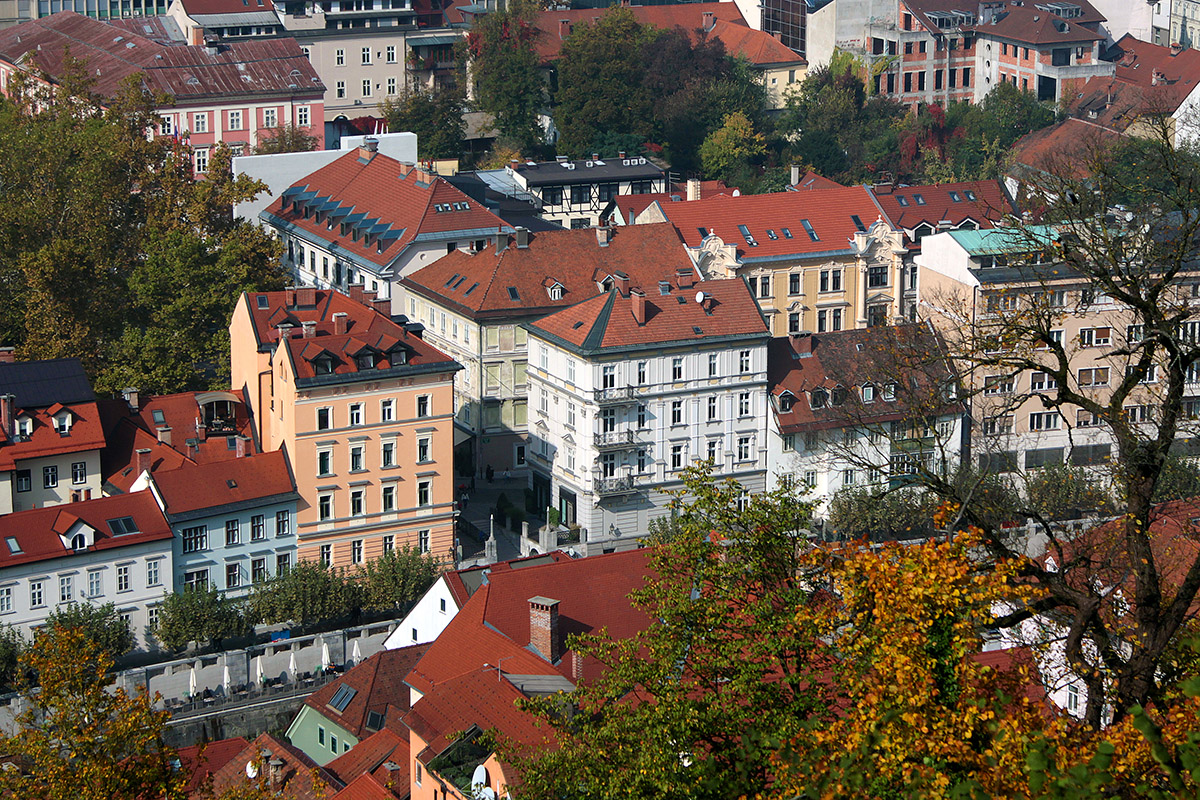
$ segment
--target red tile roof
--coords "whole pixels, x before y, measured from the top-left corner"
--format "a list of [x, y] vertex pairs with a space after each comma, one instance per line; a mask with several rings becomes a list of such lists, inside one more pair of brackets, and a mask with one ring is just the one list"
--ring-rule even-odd
[[1122, 131], [1145, 114], [1173, 114], [1200, 83], [1200, 51], [1182, 47], [1173, 55], [1172, 48], [1141, 41], [1127, 34], [1116, 45], [1122, 55], [1115, 62], [1115, 75], [1091, 77], [1071, 102], [1071, 114]]
[[[884, 214], [865, 187], [855, 186], [799, 192], [783, 192], [759, 195], [721, 196], [699, 201], [664, 204], [661, 209], [690, 247], [698, 247], [704, 239], [701, 228], [720, 237], [727, 244], [737, 244], [737, 257], [748, 260], [811, 256], [815, 254], [850, 251], [850, 243], [858, 229], [852, 218], [855, 214], [867, 228]], [[744, 224], [756, 243], [753, 247], [748, 244], [738, 228]], [[815, 242], [807, 233], [801, 222], [808, 219], [818, 238]]]
[[281, 500], [296, 496], [295, 485], [284, 450], [270, 452], [201, 465], [186, 464], [177, 469], [153, 471], [153, 480], [166, 506], [167, 511], [171, 516], [250, 501], [264, 501], [270, 498]]
[[[626, 224], [632, 224], [637, 215], [655, 202], [662, 204], [672, 202], [681, 202], [687, 198], [687, 183], [674, 183], [669, 193], [655, 193], [620, 195], [614, 200], [614, 204], [621, 213]], [[700, 181], [699, 200], [720, 195], [740, 194], [740, 190], [730, 187], [720, 180]]]
[[[772, 35], [763, 31], [751, 28], [742, 23], [735, 23], [723, 20], [717, 20], [708, 36], [717, 38], [723, 43], [728, 53], [744, 58], [754, 65], [760, 67], [777, 67], [789, 65], [806, 65], [807, 61], [800, 54], [786, 46]], [[680, 8], [683, 6], [650, 6], [649, 8]]]
[[294, 38], [222, 43], [219, 53], [211, 54], [202, 46], [166, 46], [68, 10], [42, 18], [30, 20], [0, 31], [0, 58], [11, 64], [23, 58], [27, 64], [44, 71], [53, 80], [64, 72], [64, 57], [69, 46], [71, 57], [87, 61], [89, 76], [95, 79], [95, 91], [103, 97], [115, 97], [123, 80], [140, 72], [148, 90], [166, 93], [182, 104], [197, 98], [265, 96], [321, 98], [326, 88]]
[[[292, 337], [283, 342], [297, 380], [305, 385], [313, 383], [378, 380], [398, 375], [436, 370], [458, 370], [460, 366], [450, 357], [380, 312], [336, 291], [309, 289], [299, 289], [294, 304], [287, 304], [293, 291], [246, 294], [239, 302], [246, 303], [253, 322], [260, 351], [279, 339], [278, 326], [290, 325]], [[332, 374], [316, 375], [314, 363], [324, 354], [332, 359]], [[374, 367], [360, 366], [356, 357], [372, 353], [376, 358]], [[346, 314], [347, 333], [337, 333], [336, 314]], [[312, 338], [302, 338], [302, 327], [305, 322], [314, 323]], [[298, 305], [307, 294], [314, 301], [307, 305]], [[265, 307], [260, 306], [260, 298], [265, 298]]]
[[809, 169], [801, 178], [799, 182], [789, 188], [798, 191], [834, 188], [844, 188], [842, 185]]
[[516, 569], [524, 569], [529, 567], [571, 560], [570, 556], [559, 549], [548, 553], [512, 559], [487, 565], [474, 566], [442, 573], [457, 609], [461, 609], [473, 593], [485, 583], [491, 574], [497, 571]]
[[[644, 324], [638, 324], [633, 311], [635, 298], [615, 290], [555, 313], [528, 325], [530, 331], [582, 353], [589, 354], [624, 348], [661, 347], [669, 344], [711, 342], [722, 339], [766, 339], [770, 334], [758, 305], [743, 279], [701, 281], [685, 289], [675, 288], [664, 296], [657, 285], [644, 287]], [[707, 295], [704, 304], [697, 303], [695, 298], [701, 293]]]
[[[964, 9], [964, 4], [959, 0], [904, 0], [902, 7], [907, 8], [921, 25], [932, 31], [943, 31], [935, 22], [928, 15], [932, 12], [955, 13]], [[1018, 14], [1018, 18], [1009, 23], [1006, 29], [1024, 30], [1018, 26], [1018, 19], [1021, 26], [1034, 22], [1033, 17], [1038, 16], [1044, 18], [1036, 22], [1044, 22], [1046, 17], [1052, 20], [1067, 21], [1050, 13], [1035, 8], [1034, 4], [1028, 4], [1023, 8], [1012, 2], [1007, 2], [1003, 11], [1011, 16], [1014, 12]], [[1104, 17], [1086, 0], [1071, 0], [1080, 7], [1081, 15], [1068, 21], [1076, 26], [1085, 25], [1094, 28], [1104, 21]], [[981, 35], [994, 27], [989, 23], [972, 26], [965, 26], [964, 30], [976, 29]], [[945, 27], [945, 33], [952, 33], [958, 29], [959, 22]], [[976, 6], [966, 6], [974, 12]], [[976, 12], [975, 21], [980, 21]]]
[[140, 476], [137, 466], [137, 449], [150, 449], [149, 460], [151, 471], [174, 469], [195, 462], [172, 447], [158, 441], [156, 434], [151, 434], [139, 425], [138, 419], [130, 415], [127, 404], [122, 400], [103, 400], [99, 402], [106, 433], [107, 445], [101, 454], [101, 475], [106, 491], [127, 492]]
[[[980, 35], [1006, 39], [1033, 46], [1043, 46], [1057, 44], [1103, 42], [1106, 36], [1092, 29], [1103, 18], [1084, 0], [1072, 0], [1075, 4], [1091, 11], [1078, 18], [1066, 19], [1039, 8], [1033, 3], [1018, 6], [1010, 2], [993, 22], [973, 26]], [[1091, 29], [1080, 23], [1092, 23]]]
[[226, 764], [249, 745], [248, 741], [241, 736], [188, 747], [178, 750], [177, 755], [181, 763], [181, 769], [190, 776], [184, 790], [187, 796], [192, 796], [203, 786], [212, 774]]
[[[319, 766], [299, 749], [267, 733], [263, 733], [228, 762], [214, 773], [212, 788], [218, 796], [223, 792], [252, 784], [247, 775], [246, 765], [260, 759], [266, 762], [269, 751], [271, 760], [277, 759], [283, 762], [280, 768], [280, 779], [274, 788], [277, 793], [292, 800], [325, 800], [342, 788], [341, 782], [329, 771]], [[269, 772], [270, 767], [264, 763], [261, 768]]]
[[371, 774], [363, 774], [353, 780], [343, 789], [333, 796], [330, 800], [394, 800], [398, 798], [408, 796], [409, 790], [406, 773], [402, 789], [399, 777], [394, 778], [394, 791], [390, 790], [375, 776]]
[[[661, 279], [672, 279], [678, 269], [696, 270], [671, 225], [661, 224], [614, 227], [608, 245], [599, 244], [603, 229], [560, 230], [530, 233], [528, 247], [520, 248], [511, 242], [499, 255], [490, 249], [474, 254], [459, 250], [400, 280], [407, 288], [477, 319], [489, 317], [532, 316], [563, 308], [603, 292], [602, 283], [616, 272], [624, 272], [635, 285], [650, 285]], [[562, 287], [561, 299], [553, 299], [550, 293], [555, 283]]]
[[[1005, 215], [1013, 213], [1013, 207], [1000, 181], [970, 181], [966, 182], [913, 186], [895, 186], [879, 184], [872, 188], [874, 198], [894, 226], [910, 231], [923, 222], [936, 229], [940, 222], [947, 221], [956, 228], [966, 220], [973, 220], [982, 228], [990, 228]], [[917, 203], [918, 195], [924, 203]]]
[[[60, 558], [71, 558], [75, 553], [59, 536], [70, 537], [76, 524], [82, 523], [95, 530], [94, 541], [86, 552], [113, 550], [137, 544], [171, 539], [173, 533], [149, 490], [135, 493], [104, 497], [7, 514], [0, 517], [0, 568]], [[124, 517], [131, 517], [138, 532], [114, 535], [108, 523]], [[17, 548], [13, 547], [9, 540], [15, 541]]]
[[[324, 686], [306, 698], [305, 704], [329, 720], [338, 724], [361, 740], [371, 733], [367, 726], [368, 712], [375, 711], [384, 715], [389, 705], [402, 714], [409, 709], [409, 691], [405, 681], [407, 674], [426, 652], [430, 645], [421, 644], [397, 649], [380, 651], [348, 671], [338, 679]], [[328, 705], [341, 687], [348, 687], [355, 690], [355, 694], [341, 712]]]
[[1084, 159], [1091, 153], [1110, 146], [1123, 134], [1113, 129], [1080, 119], [1069, 117], [1060, 123], [1026, 135], [1013, 146], [1012, 155], [1013, 163], [1033, 171], [1067, 173], [1080, 178], [1085, 177]]
[[[770, 392], [781, 433], [788, 434], [867, 424], [881, 424], [912, 417], [916, 408], [921, 412], [950, 413], [960, 409], [941, 405], [939, 390], [951, 377], [944, 362], [931, 357], [943, 350], [936, 334], [923, 324], [907, 324], [771, 339], [768, 356]], [[824, 389], [828, 397], [823, 408], [812, 408], [812, 390]], [[834, 405], [833, 390], [839, 387], [847, 391], [845, 402]], [[875, 388], [873, 400], [865, 401], [860, 390], [868, 383]], [[894, 385], [894, 400], [884, 399], [887, 384]], [[812, 354], [804, 355], [806, 339]]]
[[[450, 241], [457, 235], [463, 237], [493, 235], [500, 229], [511, 231], [511, 226], [473, 199], [443, 179], [378, 153], [366, 157], [361, 149], [355, 149], [292, 185], [261, 214], [274, 225], [294, 226], [316, 240], [335, 245], [339, 250], [384, 269], [419, 237]], [[352, 220], [362, 229], [370, 228], [370, 236], [342, 233], [344, 220]], [[306, 202], [318, 207], [306, 218]]]
[[350, 785], [361, 777], [369, 775], [378, 778], [382, 786], [390, 784], [407, 792], [409, 779], [409, 756], [410, 752], [408, 732], [398, 718], [408, 711], [407, 700], [404, 708], [396, 719], [402, 731], [385, 728], [369, 735], [346, 752], [326, 764], [326, 768], [344, 782]]
[[[705, 24], [705, 13], [712, 13], [714, 21], [749, 29], [743, 16], [734, 2], [699, 2], [667, 5], [644, 5], [626, 6], [640, 24], [653, 26], [662, 29], [681, 27], [691, 33]], [[562, 21], [568, 22], [567, 35], [575, 25], [592, 23], [605, 13], [607, 9], [589, 8], [542, 11], [535, 23], [540, 32], [534, 44], [542, 61], [552, 61], [559, 57], [563, 39]], [[793, 60], [803, 62], [803, 58], [789, 49]], [[735, 51], [727, 43], [726, 47], [731, 53]]]
[[[65, 406], [58, 404], [49, 408], [25, 409], [14, 409], [14, 418], [27, 417], [32, 424], [30, 436], [17, 441], [0, 436], [0, 470], [14, 470], [19, 461], [56, 455], [98, 450], [105, 446], [105, 437], [99, 410], [96, 401]], [[66, 408], [71, 412], [72, 420], [68, 435], [64, 436], [54, 429], [54, 415]]]

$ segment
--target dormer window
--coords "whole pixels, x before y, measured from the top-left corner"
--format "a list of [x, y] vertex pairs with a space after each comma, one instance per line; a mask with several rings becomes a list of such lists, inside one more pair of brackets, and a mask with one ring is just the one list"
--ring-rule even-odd
[[843, 387], [839, 386], [833, 389], [831, 396], [831, 404], [834, 406], [840, 406], [844, 404], [847, 398], [848, 394], [847, 390]]
[[333, 374], [333, 359], [327, 355], [322, 355], [315, 358], [312, 362], [315, 374], [320, 375]]
[[883, 399], [888, 402], [893, 402], [896, 398], [896, 392], [897, 384], [893, 382], [885, 385], [883, 389]]
[[88, 543], [86, 535], [82, 533], [77, 533], [72, 538], [71, 546], [72, 550], [77, 552], [86, 550], [88, 546]]
[[357, 365], [359, 370], [372, 369], [376, 366], [376, 354], [371, 352], [366, 352], [359, 355], [356, 359]]
[[795, 402], [795, 397], [789, 392], [785, 392], [779, 396], [779, 405], [780, 411], [785, 413], [791, 411]]
[[15, 435], [20, 438], [30, 438], [32, 431], [32, 419], [26, 416], [21, 416], [16, 419], [15, 424]]
[[54, 417], [54, 426], [56, 431], [62, 436], [68, 436], [73, 423], [73, 415], [69, 412], [62, 412]]
[[829, 398], [829, 394], [824, 388], [816, 388], [811, 391], [810, 396], [810, 404], [812, 409], [821, 409], [826, 407]]
[[389, 361], [391, 366], [397, 366], [406, 364], [408, 352], [402, 347], [398, 347], [388, 353]]
[[553, 283], [548, 289], [550, 299], [557, 301], [562, 299], [563, 295], [563, 286], [558, 283]]
[[861, 395], [863, 403], [874, 403], [876, 391], [873, 384], [864, 384], [861, 388]]

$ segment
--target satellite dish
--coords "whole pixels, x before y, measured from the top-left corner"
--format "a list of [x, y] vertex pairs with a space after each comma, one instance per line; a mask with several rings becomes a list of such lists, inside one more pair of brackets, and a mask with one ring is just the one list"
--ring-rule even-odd
[[473, 794], [476, 798], [483, 798], [485, 791], [491, 791], [488, 787], [489, 782], [489, 776], [486, 768], [482, 763], [475, 768], [472, 776], [471, 783]]
[[702, 291], [698, 291], [695, 296], [695, 302], [698, 304], [702, 304], [706, 297], [705, 293]]
[[486, 787], [481, 790], [480, 797], [484, 800], [496, 800], [496, 794], [494, 790], [490, 787]]
[[245, 771], [247, 778], [254, 779], [258, 776], [258, 769], [254, 762], [251, 761], [246, 763]]

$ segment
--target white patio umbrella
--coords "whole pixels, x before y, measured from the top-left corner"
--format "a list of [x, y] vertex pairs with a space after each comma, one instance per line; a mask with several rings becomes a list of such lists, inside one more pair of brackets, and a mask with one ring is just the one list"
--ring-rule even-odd
[[265, 674], [263, 664], [262, 655], [260, 654], [256, 659], [256, 682], [260, 685], [265, 682]]
[[320, 665], [322, 671], [328, 670], [332, 664], [330, 656], [329, 646], [327, 641], [323, 641], [322, 644]]
[[288, 668], [289, 679], [294, 683], [297, 679], [298, 672], [297, 669], [295, 651], [291, 651]]
[[352, 651], [351, 661], [354, 665], [358, 665], [362, 659], [360, 649], [359, 642], [356, 638]]
[[189, 680], [188, 697], [195, 697], [197, 693], [197, 674], [195, 664], [193, 664], [189, 672]]
[[231, 676], [229, 667], [227, 663], [223, 668], [222, 685], [227, 695], [231, 688]]

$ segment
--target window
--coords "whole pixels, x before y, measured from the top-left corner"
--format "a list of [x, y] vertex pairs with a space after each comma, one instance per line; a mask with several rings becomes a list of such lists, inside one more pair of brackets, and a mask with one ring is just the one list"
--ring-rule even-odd
[[395, 466], [395, 442], [383, 442], [381, 446], [381, 467], [388, 468]]
[[683, 379], [683, 357], [674, 357], [672, 360], [672, 364], [671, 368], [672, 372], [672, 381], [679, 381]]
[[319, 514], [319, 520], [323, 521], [327, 521], [333, 518], [333, 494], [324, 494], [319, 496], [318, 502]]
[[332, 464], [332, 451], [328, 450], [321, 450], [317, 452], [317, 473], [318, 477], [324, 477], [333, 475]]
[[1090, 427], [1097, 427], [1100, 423], [1099, 417], [1091, 412], [1083, 410], [1078, 410], [1077, 417], [1076, 426], [1081, 428]]
[[[382, 488], [381, 499], [381, 508], [382, 512], [387, 513], [394, 512], [396, 505], [396, 491], [394, 485], [389, 485]], [[385, 552], [387, 552], [386, 544], [389, 537], [385, 537]]]
[[748, 374], [751, 370], [751, 351], [747, 350], [743, 350], [739, 352], [739, 374]]
[[871, 384], [864, 384], [861, 388], [861, 395], [863, 403], [872, 403], [875, 399], [875, 387]]
[[671, 447], [671, 470], [679, 470], [683, 468], [683, 444], [673, 444]]
[[336, 81], [336, 97], [340, 99], [345, 98], [346, 94], [345, 81]]
[[184, 528], [181, 533], [182, 552], [186, 554], [207, 550], [207, 527], [203, 525], [199, 526]]
[[1015, 380], [1014, 376], [990, 376], [985, 379], [984, 395], [990, 395], [1011, 394], [1015, 389]]
[[274, 108], [263, 109], [263, 128], [274, 128], [278, 126], [278, 111]]
[[643, 361], [639, 361], [637, 364], [637, 383], [640, 385], [645, 385], [647, 378], [647, 362]]
[[1007, 435], [1012, 433], [1013, 429], [1013, 416], [1009, 415], [1003, 415], [984, 418], [982, 425], [983, 433], [988, 436]]
[[826, 310], [819, 310], [817, 313], [817, 332], [821, 333], [827, 331], [827, 326], [828, 314]]
[[40, 607], [44, 605], [44, 581], [40, 580], [35, 580], [30, 582], [30, 607], [35, 608]]
[[759, 281], [759, 298], [767, 298], [771, 297], [771, 280], [770, 276], [760, 276]]
[[208, 153], [208, 149], [196, 149], [194, 153], [194, 168], [197, 173], [204, 173], [207, 171]]
[[1039, 371], [1034, 371], [1031, 376], [1031, 383], [1030, 387], [1031, 391], [1047, 391], [1057, 389], [1057, 382], [1055, 378], [1047, 373]]
[[251, 561], [251, 579], [252, 583], [260, 583], [264, 581], [269, 577], [266, 565], [266, 558], [256, 558]]
[[418, 418], [422, 418], [430, 416], [431, 410], [431, 399], [429, 395], [419, 395], [416, 400], [416, 415]]
[[242, 129], [242, 110], [230, 110], [228, 113], [228, 128], [235, 131]]
[[13, 612], [13, 589], [10, 585], [6, 587], [0, 587], [0, 614], [6, 614]]
[[332, 544], [322, 544], [319, 548], [319, 558], [321, 563], [327, 566], [331, 565], [332, 561]]
[[361, 65], [370, 65], [372, 62], [372, 52], [370, 47], [361, 47]]
[[351, 544], [351, 562], [355, 564], [361, 564], [363, 560], [363, 540], [359, 539], [360, 540], [353, 540]]
[[800, 314], [797, 312], [788, 313], [788, 330], [789, 334], [800, 333]]
[[718, 439], [711, 439], [706, 442], [706, 456], [707, 460], [715, 464], [718, 459], [718, 451], [720, 440]]
[[751, 407], [751, 397], [750, 392], [741, 392], [738, 396], [738, 415], [741, 417], [745, 417], [750, 415]]
[[231, 589], [238, 588], [241, 584], [241, 575], [239, 565], [235, 563], [226, 564], [226, 588]]
[[418, 437], [417, 444], [417, 459], [418, 463], [427, 463], [432, 461], [431, 452], [431, 437], [427, 436]]
[[259, 541], [265, 539], [265, 523], [263, 515], [253, 515], [250, 520], [251, 534], [251, 541]]
[[1061, 417], [1056, 411], [1042, 412], [1031, 413], [1029, 419], [1029, 429], [1032, 431], [1055, 430], [1059, 429]]
[[372, 81], [369, 79], [363, 79], [362, 82], [362, 97], [372, 97]]
[[870, 266], [868, 269], [868, 287], [873, 288], [889, 286], [889, 274], [890, 268], [887, 266]]
[[169, 116], [161, 118], [160, 130], [162, 135], [167, 136], [173, 135], [174, 129], [173, 118]]
[[227, 547], [236, 545], [240, 543], [240, 521], [236, 519], [231, 520], [227, 520], [225, 524], [225, 543]]
[[28, 469], [16, 470], [16, 492], [26, 492], [31, 491], [31, 470]]
[[276, 512], [275, 518], [276, 520], [276, 536], [286, 536], [290, 535], [290, 510], [281, 510]]
[[156, 560], [146, 562], [147, 586], [156, 586], [160, 585], [161, 578], [160, 561]]
[[332, 426], [332, 409], [328, 407], [317, 408], [317, 430], [329, 430]]
[[819, 292], [837, 292], [842, 290], [842, 269], [826, 269], [819, 272]]
[[420, 507], [426, 507], [431, 505], [431, 480], [420, 480], [417, 486], [417, 505]]
[[311, 125], [310, 106], [300, 106], [296, 108], [296, 124], [301, 127], [307, 127]]
[[1083, 347], [1091, 347], [1108, 346], [1111, 341], [1111, 328], [1105, 327], [1100, 328], [1085, 328], [1080, 330], [1080, 345]]
[[801, 273], [789, 273], [788, 291], [789, 295], [793, 296], [801, 294]]
[[430, 552], [430, 530], [420, 530], [418, 533], [418, 549], [420, 553], [425, 554]]
[[208, 130], [208, 116], [207, 112], [198, 112], [193, 114], [193, 132], [200, 133], [206, 133]]
[[737, 445], [737, 457], [739, 461], [746, 461], [751, 459], [751, 437], [739, 437]]
[[570, 193], [570, 202], [573, 204], [584, 204], [590, 202], [591, 192], [591, 187], [588, 185], [572, 185]]
[[[116, 568], [116, 592], [125, 592], [130, 590], [130, 571], [131, 569], [129, 565], [121, 565]], [[97, 578], [95, 590], [91, 592], [91, 596], [97, 596], [102, 594], [99, 587], [99, 573], [93, 573]]]
[[1126, 338], [1128, 343], [1137, 343], [1142, 341], [1144, 337], [1144, 324], [1132, 324], [1127, 326]]
[[1095, 368], [1083, 368], [1078, 371], [1078, 383], [1080, 387], [1108, 386], [1109, 382], [1109, 367], [1097, 367]]
[[43, 485], [45, 489], [56, 488], [58, 485], [58, 470], [57, 466], [51, 465], [43, 467]]
[[350, 472], [360, 472], [364, 470], [363, 449], [363, 445], [353, 445], [350, 449]]
[[719, 355], [715, 353], [711, 353], [708, 357], [708, 377], [713, 378], [718, 377], [719, 365]]
[[830, 320], [830, 329], [833, 331], [840, 331], [842, 328], [842, 321], [843, 309], [839, 308], [831, 309]]
[[380, 418], [382, 422], [394, 421], [394, 400], [390, 399], [386, 399], [381, 402], [381, 409]]
[[711, 422], [718, 419], [718, 398], [714, 395], [710, 395], [707, 399], [707, 420]]
[[331, 733], [330, 736], [330, 746], [331, 752], [338, 754], [338, 739], [336, 735]]
[[71, 466], [72, 478], [72, 483], [76, 485], [85, 484], [87, 480], [87, 467], [86, 462], [73, 462]]
[[102, 572], [98, 570], [93, 570], [88, 572], [88, 598], [95, 598], [103, 595], [102, 584]]
[[363, 423], [363, 405], [360, 403], [356, 403], [349, 406], [349, 426], [361, 426]]
[[74, 596], [74, 583], [72, 575], [64, 575], [59, 577], [60, 597], [60, 603], [66, 603], [71, 602]]
[[397, 79], [394, 77], [387, 77], [387, 95], [395, 95], [397, 92]]
[[290, 552], [276, 555], [276, 575], [281, 575], [285, 574], [290, 570], [291, 558]]
[[343, 48], [338, 48], [335, 52], [335, 66], [345, 66], [345, 52]]
[[683, 401], [679, 400], [671, 401], [670, 411], [671, 425], [679, 425], [683, 423]]

